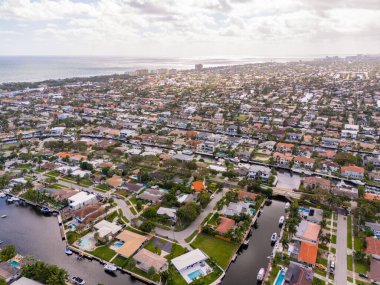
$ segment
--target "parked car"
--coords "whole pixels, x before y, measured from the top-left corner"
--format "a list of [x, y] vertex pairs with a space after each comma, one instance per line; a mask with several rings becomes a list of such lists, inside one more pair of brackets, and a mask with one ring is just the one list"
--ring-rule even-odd
[[359, 273], [359, 276], [363, 278], [368, 279], [368, 275], [367, 275], [363, 273]]
[[330, 272], [332, 272], [333, 273], [335, 269], [335, 263], [336, 262], [332, 261], [330, 263]]

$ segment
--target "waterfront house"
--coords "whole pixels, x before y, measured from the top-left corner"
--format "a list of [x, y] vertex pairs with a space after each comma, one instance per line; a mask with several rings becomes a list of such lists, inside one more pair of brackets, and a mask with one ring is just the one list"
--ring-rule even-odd
[[294, 239], [301, 241], [305, 241], [310, 243], [317, 244], [318, 240], [318, 238], [321, 228], [321, 226], [317, 224], [303, 220], [301, 220], [301, 221], [297, 227], [297, 231]]
[[334, 172], [338, 172], [340, 167], [339, 164], [332, 161], [325, 161], [321, 163], [322, 171], [322, 172], [329, 173]]
[[95, 220], [99, 217], [105, 213], [105, 210], [100, 203], [95, 203], [97, 204], [93, 204], [87, 205], [77, 210], [73, 211], [68, 215], [72, 217], [77, 221], [77, 222], [85, 225]]
[[17, 268], [13, 266], [8, 262], [0, 262], [0, 279], [6, 280], [5, 281], [6, 283], [10, 283], [13, 280], [17, 279], [20, 275], [20, 269]]
[[115, 237], [117, 238], [116, 239], [123, 243], [120, 247], [116, 249], [116, 252], [120, 255], [126, 258], [128, 258], [131, 256], [139, 249], [145, 244], [145, 242], [149, 240], [148, 237], [132, 232], [128, 230], [125, 230]]
[[227, 216], [231, 216], [243, 214], [249, 214], [249, 206], [248, 204], [241, 201], [237, 202], [230, 202], [228, 205], [224, 205], [224, 206], [220, 212], [223, 215]]
[[235, 221], [229, 218], [221, 216], [222, 217], [219, 217], [218, 225], [215, 229], [216, 231], [222, 235], [226, 234], [226, 233], [236, 225]]
[[168, 265], [167, 260], [163, 257], [143, 248], [133, 256], [133, 258], [136, 262], [136, 267], [146, 272], [148, 272], [150, 268], [154, 268], [155, 272], [159, 272], [167, 270]]
[[101, 221], [94, 225], [94, 227], [97, 231], [99, 235], [100, 238], [109, 237], [113, 236], [114, 235], [119, 232], [122, 228], [122, 227], [113, 223], [109, 222], [106, 220], [101, 220]]
[[309, 157], [297, 156], [294, 159], [294, 165], [299, 168], [309, 168], [309, 169], [313, 168], [315, 161], [315, 159]]
[[82, 191], [68, 198], [68, 202], [69, 206], [70, 209], [75, 210], [79, 209], [87, 205], [95, 204], [97, 201], [96, 195], [87, 193], [87, 192]]
[[285, 166], [289, 165], [292, 161], [293, 159], [293, 155], [290, 153], [286, 153], [284, 154], [279, 152], [275, 152], [273, 155], [274, 160], [277, 164], [281, 165], [285, 165]]
[[268, 180], [271, 174], [271, 169], [268, 167], [263, 166], [259, 165], [251, 165], [249, 169], [249, 171], [247, 177], [251, 179], [259, 178], [264, 180]]
[[313, 273], [310, 269], [300, 265], [300, 264], [290, 261], [290, 263], [286, 272], [284, 280], [284, 285], [312, 285]]
[[195, 249], [171, 260], [171, 262], [187, 283], [191, 283], [194, 279], [200, 276], [209, 274], [213, 270], [206, 262], [208, 256], [204, 252], [199, 249]]
[[364, 178], [365, 169], [364, 168], [352, 165], [350, 166], [345, 166], [341, 167], [341, 174], [346, 177], [351, 178], [361, 179]]
[[294, 148], [294, 144], [288, 143], [283, 143], [279, 142], [278, 144], [277, 142], [276, 150], [280, 152], [292, 152], [293, 148]]
[[332, 187], [332, 193], [334, 193], [336, 195], [341, 195], [349, 197], [354, 199], [358, 198], [358, 190], [357, 188], [347, 184], [342, 180], [340, 182], [339, 181], [335, 187]]
[[12, 285], [44, 285], [41, 283], [36, 281], [25, 277], [21, 277], [21, 278], [13, 282]]
[[302, 240], [298, 255], [297, 260], [300, 262], [306, 263], [307, 265], [314, 266], [316, 263], [318, 252], [318, 247], [316, 244], [307, 242]]
[[305, 188], [312, 190], [320, 189], [324, 190], [329, 191], [331, 186], [331, 182], [329, 180], [319, 177], [307, 177], [303, 180], [303, 184]]

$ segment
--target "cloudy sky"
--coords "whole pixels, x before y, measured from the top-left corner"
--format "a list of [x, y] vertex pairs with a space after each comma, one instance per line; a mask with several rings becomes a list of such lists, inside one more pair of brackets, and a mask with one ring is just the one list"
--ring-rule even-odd
[[380, 53], [380, 0], [92, 0], [0, 0], [0, 55], [111, 55], [161, 57], [291, 57], [325, 55], [340, 55], [362, 53]]

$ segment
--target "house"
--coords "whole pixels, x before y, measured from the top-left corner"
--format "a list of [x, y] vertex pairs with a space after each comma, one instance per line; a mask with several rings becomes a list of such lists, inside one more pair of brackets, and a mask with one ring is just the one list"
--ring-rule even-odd
[[286, 272], [284, 279], [284, 285], [310, 285], [312, 284], [313, 274], [312, 270], [310, 268], [304, 267], [299, 264], [292, 261], [290, 261], [290, 263]]
[[129, 230], [125, 230], [115, 237], [115, 238], [124, 244], [120, 247], [116, 249], [116, 252], [120, 255], [126, 258], [128, 258], [134, 254], [137, 250], [141, 248], [148, 239], [147, 237], [130, 231]]
[[368, 275], [370, 280], [373, 282], [380, 282], [380, 259], [378, 258], [372, 257], [371, 260], [370, 267], [370, 271]]
[[215, 150], [217, 146], [218, 145], [214, 142], [204, 142], [197, 145], [197, 151], [201, 152], [202, 153], [213, 153]]
[[268, 167], [257, 165], [251, 165], [249, 169], [249, 171], [247, 177], [251, 179], [259, 178], [261, 179], [268, 180], [271, 174], [271, 169]]
[[12, 285], [44, 285], [41, 283], [36, 281], [25, 277], [21, 277], [21, 278], [12, 283]]
[[288, 133], [286, 139], [290, 141], [301, 141], [303, 136], [302, 134], [294, 133]]
[[194, 181], [192, 184], [192, 189], [196, 192], [198, 193], [201, 192], [201, 191], [206, 189], [204, 185], [203, 181]]
[[361, 167], [350, 165], [352, 166], [345, 166], [341, 167], [341, 174], [346, 177], [353, 178], [361, 179], [364, 178], [365, 169]]
[[326, 146], [337, 147], [339, 145], [340, 141], [339, 139], [332, 138], [326, 137], [322, 137], [321, 141], [321, 145]]
[[167, 270], [168, 264], [166, 259], [150, 251], [143, 248], [133, 256], [133, 258], [136, 262], [136, 267], [146, 272], [148, 272], [150, 268], [154, 268], [155, 272], [159, 272]]
[[293, 158], [293, 157], [294, 156], [289, 153], [285, 153], [285, 154], [277, 152], [275, 152], [273, 156], [274, 160], [277, 164], [284, 165], [288, 165], [292, 162]]
[[332, 161], [324, 161], [324, 163], [323, 161], [321, 165], [322, 167], [322, 171], [326, 173], [337, 172], [339, 171], [339, 166], [340, 168], [339, 164]]
[[64, 127], [53, 127], [55, 128], [51, 128], [50, 133], [52, 135], [63, 135], [66, 128]]
[[105, 210], [100, 203], [96, 203], [96, 204], [87, 205], [79, 209], [72, 212], [71, 215], [78, 223], [81, 223], [85, 225], [95, 220], [99, 217], [105, 213]]
[[106, 180], [106, 183], [110, 186], [114, 188], [119, 187], [123, 182], [123, 181], [122, 177], [121, 177], [117, 175], [113, 175], [112, 177]]
[[298, 257], [297, 258], [299, 262], [302, 262], [307, 264], [308, 265], [314, 266], [316, 263], [318, 252], [318, 247], [316, 244], [307, 242], [306, 241], [302, 241], [301, 244], [299, 251]]
[[301, 220], [301, 221], [297, 227], [297, 231], [295, 235], [295, 240], [305, 241], [310, 243], [317, 244], [318, 240], [318, 238], [321, 228], [321, 226], [317, 224], [303, 220]]
[[166, 215], [168, 216], [173, 223], [175, 223], [177, 219], [176, 213], [177, 209], [161, 207], [157, 210], [157, 215], [161, 216]]
[[332, 193], [334, 193], [336, 195], [341, 195], [356, 199], [357, 197], [358, 199], [358, 189], [352, 186], [347, 184], [342, 180], [339, 182], [338, 182], [336, 186], [332, 188]]
[[101, 238], [112, 236], [118, 232], [122, 229], [122, 227], [113, 223], [109, 222], [106, 220], [101, 220], [101, 221], [94, 225], [94, 227], [97, 231], [99, 235], [100, 239]]
[[212, 269], [206, 262], [208, 256], [199, 249], [195, 249], [171, 260], [171, 262], [176, 269], [178, 271], [188, 284], [194, 280], [189, 277], [196, 273], [198, 277], [200, 275], [206, 275], [210, 273]]
[[68, 202], [69, 206], [70, 209], [75, 210], [82, 208], [84, 206], [96, 203], [97, 201], [96, 195], [87, 193], [87, 192], [82, 191], [68, 198]]
[[380, 239], [379, 239], [375, 237], [366, 237], [366, 253], [378, 258], [380, 258]]
[[141, 191], [144, 187], [143, 185], [131, 183], [129, 182], [124, 182], [121, 187], [118, 188], [125, 190], [126, 190], [133, 193], [137, 193]]
[[148, 188], [143, 192], [137, 195], [137, 198], [143, 200], [150, 202], [155, 203], [161, 200], [161, 199], [164, 194], [164, 192], [157, 188]]
[[238, 197], [240, 201], [247, 200], [255, 201], [255, 200], [257, 196], [258, 195], [254, 193], [241, 190], [239, 190], [238, 195]]
[[229, 218], [221, 216], [220, 218], [219, 216], [219, 221], [218, 226], [214, 229], [218, 232], [223, 235], [224, 234], [225, 234], [236, 225], [235, 221]]
[[379, 235], [380, 237], [380, 224], [378, 223], [365, 222], [365, 226], [369, 228], [374, 234], [375, 235]]
[[294, 148], [294, 144], [288, 143], [283, 143], [279, 142], [278, 144], [277, 142], [276, 150], [280, 152], [292, 152], [293, 148]]
[[303, 184], [305, 188], [313, 190], [318, 189], [329, 191], [331, 186], [331, 182], [329, 180], [319, 177], [307, 177], [303, 180]]
[[231, 202], [226, 206], [225, 204], [223, 208], [220, 212], [223, 215], [227, 216], [231, 216], [243, 214], [249, 214], [250, 211], [249, 206], [249, 205], [241, 201], [236, 203], [235, 202]]
[[299, 168], [309, 168], [309, 169], [313, 168], [315, 161], [315, 159], [309, 157], [297, 156], [294, 159], [294, 165]]
[[4, 279], [6, 283], [12, 282], [10, 281], [17, 279], [20, 275], [20, 270], [15, 267], [14, 267], [8, 262], [1, 262], [0, 265], [0, 279]]

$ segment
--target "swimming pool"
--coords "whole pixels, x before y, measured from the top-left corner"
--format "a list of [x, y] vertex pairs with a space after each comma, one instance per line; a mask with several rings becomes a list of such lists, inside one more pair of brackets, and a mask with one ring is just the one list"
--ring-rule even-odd
[[19, 262], [18, 262], [14, 260], [12, 261], [10, 262], [12, 263], [10, 263], [12, 267], [19, 269], [20, 267], [20, 266]]
[[202, 275], [202, 271], [200, 270], [198, 270], [193, 272], [189, 274], [188, 273], [188, 277], [192, 280], [195, 280], [196, 279], [200, 276]]
[[81, 247], [89, 247], [91, 245], [91, 241], [88, 239], [90, 238], [84, 237], [80, 240], [79, 245]]
[[120, 241], [118, 241], [114, 243], [113, 246], [117, 249], [119, 249], [122, 245], [123, 247], [124, 242]]
[[285, 272], [284, 270], [280, 270], [278, 274], [274, 283], [272, 284], [277, 285], [282, 285], [284, 282], [285, 276]]

